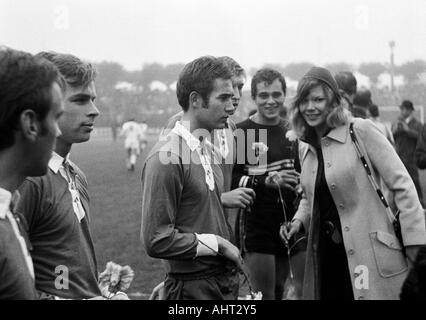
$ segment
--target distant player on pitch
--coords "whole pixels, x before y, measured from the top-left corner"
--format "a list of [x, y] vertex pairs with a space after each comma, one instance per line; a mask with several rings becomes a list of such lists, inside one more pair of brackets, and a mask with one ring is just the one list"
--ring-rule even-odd
[[124, 123], [122, 127], [120, 135], [124, 137], [124, 145], [127, 152], [126, 164], [128, 171], [134, 171], [135, 166], [137, 158], [140, 154], [140, 150], [141, 144], [144, 140], [145, 135], [140, 125], [134, 119], [130, 119]]

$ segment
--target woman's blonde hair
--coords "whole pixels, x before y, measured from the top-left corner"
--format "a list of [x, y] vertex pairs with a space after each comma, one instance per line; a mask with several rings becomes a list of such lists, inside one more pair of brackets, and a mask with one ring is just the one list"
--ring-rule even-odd
[[331, 110], [326, 119], [327, 124], [330, 128], [334, 128], [347, 124], [351, 116], [346, 105], [345, 100], [338, 97], [326, 83], [320, 80], [312, 78], [302, 78], [298, 86], [297, 92], [289, 109], [289, 114], [293, 129], [299, 138], [304, 137], [306, 133], [312, 129], [306, 122], [300, 112], [300, 105], [304, 99], [308, 96], [311, 90], [319, 86], [323, 89], [327, 99], [327, 108]]

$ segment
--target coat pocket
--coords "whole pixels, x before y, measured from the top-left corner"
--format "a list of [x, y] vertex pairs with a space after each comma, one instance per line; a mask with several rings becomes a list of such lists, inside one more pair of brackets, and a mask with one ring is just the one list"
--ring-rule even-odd
[[398, 240], [394, 235], [381, 231], [376, 231], [369, 234], [376, 263], [380, 276], [386, 278], [395, 276], [400, 274], [408, 270], [408, 264], [402, 252], [402, 247]]

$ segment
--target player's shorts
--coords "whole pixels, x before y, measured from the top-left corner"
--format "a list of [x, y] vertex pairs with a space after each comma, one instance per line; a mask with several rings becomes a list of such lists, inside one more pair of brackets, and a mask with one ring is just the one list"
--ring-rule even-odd
[[139, 142], [136, 140], [125, 140], [125, 144], [124, 142], [125, 149], [128, 149], [139, 150]]

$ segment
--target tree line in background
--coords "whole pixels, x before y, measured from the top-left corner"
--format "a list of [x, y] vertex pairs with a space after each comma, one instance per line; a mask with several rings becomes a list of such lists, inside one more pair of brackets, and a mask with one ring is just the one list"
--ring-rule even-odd
[[[119, 126], [128, 119], [134, 118], [138, 121], [144, 120], [152, 127], [162, 127], [169, 117], [180, 110], [175, 93], [176, 81], [184, 65], [183, 63], [164, 65], [157, 63], [144, 64], [140, 70], [129, 71], [117, 62], [102, 62], [96, 64], [98, 72], [97, 84], [98, 104], [102, 113], [98, 122], [99, 126]], [[394, 67], [393, 72], [395, 76], [402, 76], [404, 81], [392, 91], [389, 86], [379, 86], [379, 80], [382, 74], [390, 74], [389, 64], [374, 62], [362, 63], [358, 67], [344, 62], [325, 65], [333, 74], [342, 71], [351, 71], [366, 76], [370, 83], [369, 88], [372, 93], [373, 101], [380, 106], [396, 105], [403, 99], [411, 99], [415, 105], [426, 105], [426, 60], [414, 60]], [[275, 64], [266, 64], [261, 67], [271, 67], [281, 72], [289, 82], [299, 80], [313, 64], [306, 62], [298, 62], [285, 65]], [[249, 89], [251, 84], [247, 82], [239, 109], [236, 114], [236, 119], [243, 119], [255, 106], [251, 99]], [[249, 79], [256, 72], [258, 68], [250, 68], [247, 72]], [[295, 88], [289, 85], [288, 97], [294, 96]]]

